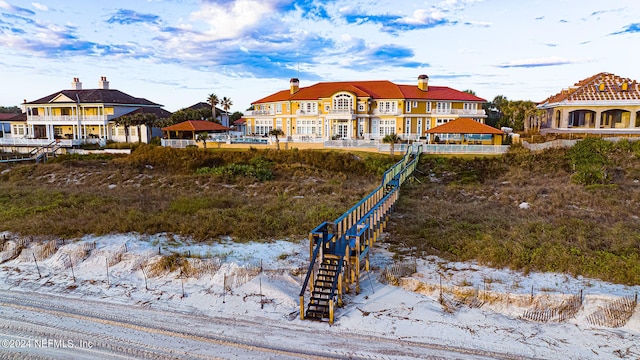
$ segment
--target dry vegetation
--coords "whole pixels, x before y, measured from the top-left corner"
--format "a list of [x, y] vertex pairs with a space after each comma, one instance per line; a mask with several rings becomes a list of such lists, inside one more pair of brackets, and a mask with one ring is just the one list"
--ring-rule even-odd
[[193, 149], [182, 150], [149, 146], [141, 146], [131, 156], [63, 156], [47, 164], [7, 165], [0, 167], [0, 229], [26, 235], [49, 235], [66, 238], [80, 237], [84, 234], [100, 234], [134, 232], [151, 234], [165, 232], [190, 236], [197, 240], [214, 239], [227, 235], [239, 240], [267, 240], [292, 236], [305, 237], [309, 231], [323, 221], [335, 218], [378, 185], [382, 173], [394, 160], [385, 156], [336, 152], [304, 151], [224, 151]]
[[[521, 148], [515, 148], [504, 157], [470, 159], [431, 157], [424, 156], [419, 166], [418, 180], [405, 188], [388, 229], [395, 250], [402, 253], [434, 254], [455, 261], [476, 260], [483, 264], [526, 271], [553, 271], [598, 278], [618, 283], [633, 285], [640, 284], [640, 153], [640, 142], [611, 143], [601, 140], [588, 139], [569, 149], [531, 153]], [[529, 209], [519, 208], [524, 201], [530, 205]]]
[[[150, 234], [165, 232], [189, 236], [197, 240], [209, 240], [228, 235], [239, 241], [301, 238], [322, 221], [335, 219], [379, 184], [382, 172], [398, 159], [382, 155], [332, 151], [183, 149], [140, 146], [129, 156], [64, 156], [52, 162], [39, 165], [0, 165], [0, 229], [22, 234], [73, 238], [88, 234], [135, 232]], [[406, 185], [387, 228], [392, 249], [400, 254], [435, 254], [447, 259], [459, 261], [475, 260], [486, 265], [529, 271], [552, 271], [587, 276], [630, 285], [640, 285], [640, 142], [620, 142], [616, 144], [589, 139], [572, 148], [533, 153], [516, 147], [507, 156], [475, 158], [440, 157], [423, 155], [414, 182]], [[524, 201], [530, 205], [528, 209], [519, 208]]]

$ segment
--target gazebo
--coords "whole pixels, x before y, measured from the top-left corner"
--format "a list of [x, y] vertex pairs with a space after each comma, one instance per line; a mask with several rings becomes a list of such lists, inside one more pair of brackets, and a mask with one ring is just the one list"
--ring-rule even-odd
[[467, 144], [501, 145], [502, 143], [504, 132], [500, 130], [484, 124], [469, 118], [458, 118], [424, 132], [428, 134], [430, 143]]
[[163, 128], [162, 129], [166, 139], [182, 139], [197, 140], [197, 134], [200, 133], [205, 132], [209, 134], [226, 134], [231, 129], [215, 122], [202, 120], [189, 120]]

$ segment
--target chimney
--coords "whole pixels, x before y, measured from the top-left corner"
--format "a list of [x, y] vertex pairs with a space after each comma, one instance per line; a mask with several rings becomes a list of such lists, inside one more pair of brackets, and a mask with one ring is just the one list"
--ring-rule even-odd
[[98, 88], [101, 89], [109, 89], [109, 83], [107, 80], [106, 76], [102, 76], [98, 84]]
[[429, 79], [427, 75], [419, 75], [418, 78], [418, 88], [423, 91], [428, 91], [428, 79]]
[[290, 81], [290, 94], [295, 94], [299, 89], [299, 79], [295, 78], [291, 78]]
[[82, 83], [78, 80], [80, 79], [76, 77], [74, 78], [73, 79], [72, 86], [72, 90], [82, 90]]

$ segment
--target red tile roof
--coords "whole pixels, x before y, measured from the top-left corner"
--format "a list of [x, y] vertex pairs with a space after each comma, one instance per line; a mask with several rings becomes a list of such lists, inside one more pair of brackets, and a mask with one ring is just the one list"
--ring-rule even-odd
[[469, 118], [459, 118], [426, 131], [426, 133], [437, 133], [460, 134], [492, 134], [501, 135], [505, 133], [500, 130], [478, 122]]
[[239, 119], [234, 121], [233, 124], [236, 125], [242, 125], [246, 123], [246, 119], [242, 118]]
[[[614, 74], [602, 72], [582, 80], [576, 83], [571, 87], [551, 96], [542, 102], [542, 104], [547, 104], [563, 102], [582, 101], [601, 101], [640, 100], [640, 89], [636, 81], [628, 78], [623, 78]], [[623, 84], [627, 83], [627, 90], [623, 90]], [[604, 90], [599, 89], [600, 84], [604, 84]]]
[[226, 131], [230, 130], [230, 128], [223, 126], [218, 123], [209, 121], [201, 120], [188, 120], [183, 122], [166, 127], [165, 127], [160, 130], [165, 131], [196, 131], [194, 132], [203, 131]]
[[422, 91], [415, 85], [399, 85], [385, 80], [380, 81], [327, 82], [319, 83], [308, 87], [301, 88], [295, 93], [291, 95], [290, 90], [285, 90], [277, 92], [252, 103], [254, 104], [267, 103], [271, 102], [292, 100], [296, 101], [303, 100], [316, 100], [322, 98], [327, 98], [340, 91], [347, 91], [352, 93], [359, 97], [369, 97], [376, 99], [445, 100], [464, 101], [487, 102], [483, 98], [447, 87], [437, 86], [429, 86], [427, 91]]

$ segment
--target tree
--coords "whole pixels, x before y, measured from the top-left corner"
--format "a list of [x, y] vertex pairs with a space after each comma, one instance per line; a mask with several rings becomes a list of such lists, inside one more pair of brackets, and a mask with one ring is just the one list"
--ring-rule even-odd
[[146, 129], [148, 142], [152, 141], [151, 140], [152, 134], [152, 128], [158, 126], [158, 124], [160, 120], [155, 114], [144, 114], [144, 116], [142, 122]]
[[390, 154], [393, 155], [394, 155], [394, 144], [400, 141], [400, 139], [397, 134], [393, 133], [390, 134], [386, 135], [383, 139], [383, 143], [390, 143]]
[[220, 102], [220, 100], [216, 94], [213, 93], [208, 96], [207, 101], [211, 106], [212, 108], [212, 116], [214, 122], [216, 119], [216, 107]]
[[125, 140], [128, 144], [129, 142], [129, 127], [134, 126], [136, 121], [132, 115], [125, 115], [119, 117], [115, 119], [115, 125], [118, 126], [123, 126], [125, 131]]
[[279, 136], [283, 136], [284, 134], [283, 130], [279, 129], [280, 128], [276, 128], [269, 131], [269, 135], [275, 136], [277, 150], [280, 150], [279, 141]]
[[16, 106], [7, 107], [3, 106], [0, 106], [0, 113], [9, 113], [18, 114], [22, 112], [21, 108], [20, 108]]
[[243, 117], [243, 113], [241, 112], [236, 111], [230, 115], [230, 122], [232, 123], [237, 120]]
[[201, 132], [197, 134], [196, 141], [201, 142], [203, 142], [203, 146], [205, 150], [207, 147], [207, 141], [209, 137], [209, 134], [206, 132]]
[[475, 91], [468, 89], [466, 90], [465, 90], [462, 92], [470, 94], [475, 96], [476, 95]]
[[227, 115], [228, 116], [229, 116], [228, 112], [231, 107], [232, 105], [233, 107], [233, 103], [230, 98], [226, 97], [223, 97], [222, 101], [220, 103], [222, 107], [225, 111]]

